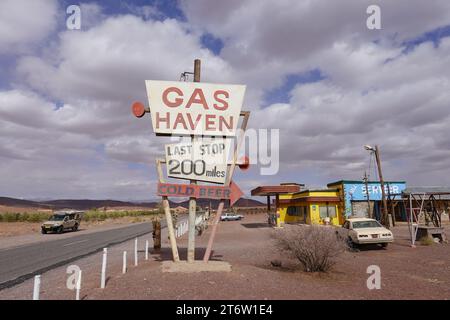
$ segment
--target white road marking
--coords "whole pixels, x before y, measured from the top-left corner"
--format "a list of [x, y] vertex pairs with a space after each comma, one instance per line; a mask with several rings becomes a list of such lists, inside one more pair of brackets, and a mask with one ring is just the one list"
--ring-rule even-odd
[[64, 247], [80, 243], [88, 241], [88, 239], [84, 239], [86, 240], [82, 240], [70, 243], [63, 245], [63, 247]]

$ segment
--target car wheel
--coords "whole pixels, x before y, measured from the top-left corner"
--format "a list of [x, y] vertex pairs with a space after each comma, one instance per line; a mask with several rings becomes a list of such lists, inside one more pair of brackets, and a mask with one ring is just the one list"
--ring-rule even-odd
[[353, 242], [351, 237], [348, 237], [347, 242], [349, 248], [353, 250], [356, 250], [357, 248], [357, 244]]
[[72, 232], [73, 230], [74, 232], [78, 230], [78, 224], [74, 224], [76, 225], [72, 228]]
[[383, 243], [381, 244], [382, 248], [387, 248], [388, 247], [388, 243]]
[[43, 234], [47, 234], [47, 231], [45, 229], [41, 229], [41, 233]]
[[62, 234], [64, 232], [64, 228], [65, 227], [61, 226], [59, 227], [57, 232], [60, 234]]

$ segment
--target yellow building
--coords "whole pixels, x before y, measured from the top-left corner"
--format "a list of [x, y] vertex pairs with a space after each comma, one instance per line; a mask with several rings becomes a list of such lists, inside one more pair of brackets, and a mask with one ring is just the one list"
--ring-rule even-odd
[[340, 207], [340, 198], [338, 189], [324, 189], [322, 190], [304, 190], [294, 193], [280, 194], [277, 206], [278, 211], [280, 215], [279, 219], [281, 223], [294, 223], [317, 224], [326, 224], [327, 220], [333, 225], [342, 225], [344, 221]]

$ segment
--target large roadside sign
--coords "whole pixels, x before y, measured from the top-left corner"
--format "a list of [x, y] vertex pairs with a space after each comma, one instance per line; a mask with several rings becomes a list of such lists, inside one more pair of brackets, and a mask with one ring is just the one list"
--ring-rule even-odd
[[217, 136], [235, 136], [246, 87], [245, 85], [216, 84], [193, 82], [157, 81], [146, 80], [146, 88], [149, 101], [153, 130], [158, 135], [194, 135]]
[[232, 180], [229, 187], [224, 186], [199, 185], [193, 184], [182, 184], [160, 183], [158, 185], [158, 192], [157, 190], [159, 196], [176, 197], [189, 197], [211, 199], [217, 199], [219, 200], [226, 199], [230, 200], [230, 205], [233, 205], [243, 194], [239, 187]]
[[226, 182], [227, 166], [231, 143], [226, 139], [217, 139], [211, 142], [201, 142], [195, 141], [191, 143], [187, 143], [169, 144], [165, 145], [165, 149], [167, 176], [173, 178], [193, 180], [223, 184]]

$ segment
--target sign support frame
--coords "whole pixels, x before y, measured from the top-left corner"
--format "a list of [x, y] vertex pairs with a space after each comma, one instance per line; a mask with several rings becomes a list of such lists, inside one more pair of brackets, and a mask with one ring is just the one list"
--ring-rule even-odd
[[[225, 186], [229, 186], [232, 180], [232, 178], [236, 165], [238, 155], [247, 127], [250, 114], [250, 111], [241, 111], [240, 116], [243, 116], [243, 121], [241, 125], [241, 134], [238, 139], [238, 143], [235, 146], [233, 157], [233, 160], [228, 171], [227, 179], [225, 185]], [[215, 237], [218, 225], [223, 211], [224, 205], [225, 200], [222, 199], [219, 204], [217, 211], [212, 224], [212, 229], [206, 250], [203, 258], [203, 262], [207, 263], [209, 260], [211, 255], [212, 247]]]
[[[233, 174], [236, 167], [237, 159], [247, 126], [250, 115], [250, 111], [241, 111], [240, 115], [243, 119], [240, 129], [241, 129], [241, 134], [238, 138], [238, 143], [234, 147], [232, 163], [228, 165], [227, 172], [227, 179], [224, 186], [230, 186]], [[170, 242], [172, 249], [173, 259], [176, 263], [180, 261], [178, 251], [175, 234], [172, 221], [172, 217], [170, 213], [170, 205], [167, 196], [162, 196], [164, 209], [168, 226]], [[220, 217], [222, 214], [225, 202], [225, 199], [221, 199], [212, 224], [212, 230], [205, 253], [203, 258], [203, 262], [207, 263], [210, 258], [213, 244], [217, 230], [217, 227], [220, 221]], [[166, 160], [161, 158], [156, 159], [156, 165], [160, 184], [165, 182], [163, 174], [162, 164], [166, 164]], [[194, 237], [195, 235], [195, 225], [194, 227]], [[196, 198], [192, 198], [196, 202]]]
[[[174, 262], [178, 262], [180, 261], [177, 244], [174, 230], [172, 216], [170, 210], [170, 205], [167, 196], [162, 196], [162, 204], [165, 215], [168, 230], [169, 234], [169, 238]], [[161, 183], [165, 183], [164, 179], [161, 166], [161, 159], [156, 159], [156, 165], [158, 174], [159, 182]]]

